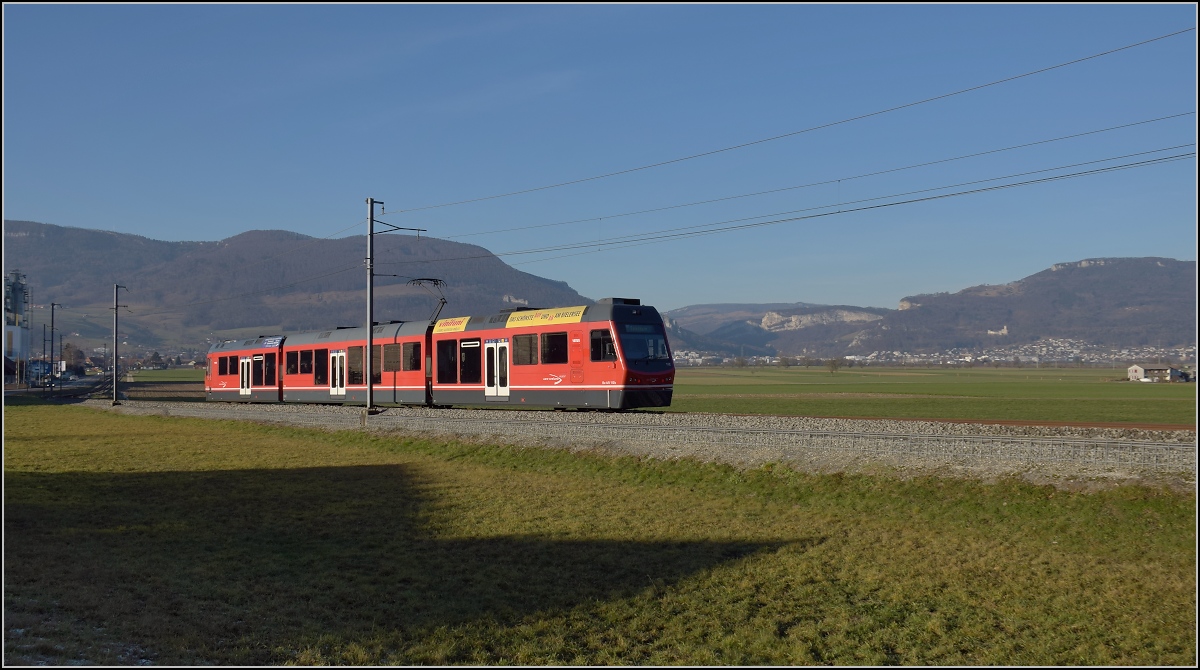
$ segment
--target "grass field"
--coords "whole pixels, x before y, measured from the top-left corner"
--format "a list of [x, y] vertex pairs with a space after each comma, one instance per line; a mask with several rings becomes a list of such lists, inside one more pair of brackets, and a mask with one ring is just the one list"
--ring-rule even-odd
[[202, 385], [204, 378], [204, 369], [178, 368], [180, 369], [156, 370], [134, 370], [130, 375], [135, 382], [195, 382]]
[[1124, 370], [1075, 368], [1053, 369], [1002, 369], [980, 368], [949, 370], [914, 368], [846, 368], [832, 374], [824, 369], [751, 367], [747, 368], [679, 368], [671, 411], [690, 411], [785, 415], [1086, 422], [1110, 422], [1196, 426], [1196, 385], [1113, 381], [1124, 378]]
[[1196, 660], [1195, 496], [1133, 487], [1082, 495], [1018, 483], [801, 474], [772, 466], [746, 472], [724, 466], [437, 442], [174, 418], [124, 416], [75, 407], [25, 406], [5, 410], [5, 664], [184, 664], [737, 664], [1193, 665]]
[[[673, 404], [667, 411], [879, 418], [989, 420], [1094, 423], [1115, 423], [1196, 427], [1197, 385], [1123, 382], [1124, 370], [1082, 368], [1042, 369], [979, 368], [952, 370], [924, 368], [851, 368], [831, 374], [825, 369], [750, 367], [746, 368], [680, 368], [677, 372]], [[183, 401], [203, 401], [203, 370], [139, 370], [124, 391], [133, 399], [166, 398]]]

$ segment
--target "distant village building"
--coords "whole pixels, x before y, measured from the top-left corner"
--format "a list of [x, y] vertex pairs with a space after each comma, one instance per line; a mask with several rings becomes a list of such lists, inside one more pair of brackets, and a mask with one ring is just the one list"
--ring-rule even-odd
[[1152, 364], [1138, 365], [1136, 364], [1128, 368], [1128, 379], [1131, 381], [1140, 381], [1147, 379], [1154, 381], [1187, 381], [1187, 374], [1176, 367], [1162, 364]]

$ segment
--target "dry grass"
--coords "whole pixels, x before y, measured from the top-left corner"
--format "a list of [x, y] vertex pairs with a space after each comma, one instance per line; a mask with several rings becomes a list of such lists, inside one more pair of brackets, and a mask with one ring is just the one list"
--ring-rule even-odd
[[746, 472], [711, 464], [663, 462], [179, 419], [123, 416], [70, 407], [9, 407], [5, 413], [5, 663], [308, 664], [1111, 664], [1192, 665], [1195, 660], [1195, 498], [1159, 490], [1123, 488], [1085, 496], [1010, 481], [989, 485], [966, 481], [802, 474], [772, 467]]

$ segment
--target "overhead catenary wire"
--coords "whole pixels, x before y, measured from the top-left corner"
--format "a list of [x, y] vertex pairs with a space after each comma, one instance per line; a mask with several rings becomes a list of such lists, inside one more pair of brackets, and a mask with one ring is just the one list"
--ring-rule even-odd
[[[767, 214], [683, 227], [648, 232], [635, 235], [612, 238], [605, 242], [589, 241], [544, 247], [448, 258], [407, 261], [391, 261], [377, 263], [381, 265], [406, 265], [423, 263], [446, 262], [543, 253], [579, 248], [598, 248], [602, 246], [611, 246], [648, 239], [654, 239], [655, 236], [686, 230], [698, 235], [709, 231], [696, 231], [696, 229], [705, 228], [750, 220], [833, 207], [839, 204], [853, 204], [959, 187], [1004, 179], [1008, 179], [1051, 171], [1065, 169], [1176, 149], [1194, 145], [1194, 142], [1169, 147], [1054, 167], [947, 185], [829, 205]], [[1110, 170], [1112, 168], [1105, 168], [1100, 170], [1083, 172], [1072, 176], [1082, 176]], [[1132, 164], [1125, 167], [1134, 167], [1157, 162], [1163, 159], [1154, 159], [1150, 161]], [[861, 211], [878, 207], [878, 206], [848, 210], [843, 212]], [[731, 228], [751, 227], [758, 224], [748, 224]], [[1046, 180], [1026, 182], [1021, 185], [1039, 183]], [[934, 198], [909, 201], [918, 202]]]
[[[1103, 168], [1071, 174], [1048, 177], [1019, 183], [1009, 184], [955, 193], [932, 196], [911, 200], [836, 211], [764, 222], [670, 235], [664, 235], [654, 238], [635, 240], [603, 251], [628, 248], [671, 241], [675, 238], [681, 238], [705, 235], [822, 217], [916, 203], [1018, 187], [1127, 169], [1131, 169], [1179, 161], [1197, 157], [1195, 151], [1190, 153], [1150, 160], [1131, 164]], [[516, 263], [512, 265], [523, 265], [597, 252], [602, 250], [592, 249], [590, 244], [587, 251]], [[573, 248], [585, 248], [582, 244]]]
[[[849, 201], [843, 201], [839, 198], [834, 204], [817, 206], [708, 223], [611, 238], [610, 241], [618, 241], [636, 239], [649, 235], [655, 235], [660, 233], [699, 229], [726, 224], [829, 208], [847, 205], [905, 196], [1013, 178], [1078, 167], [1178, 149], [1195, 145], [1194, 142], [1169, 147], [1100, 159], [1017, 173], [959, 183]], [[559, 250], [551, 247], [542, 249]]]
[[[606, 241], [590, 241], [549, 247], [449, 258], [408, 261], [378, 262], [377, 266], [458, 261], [507, 256], [525, 255], [584, 248], [590, 253], [717, 233], [868, 210], [998, 190], [1151, 165], [1179, 160], [1196, 156], [1195, 152], [1099, 169], [955, 193], [938, 195], [893, 203], [889, 203], [755, 223], [739, 222], [786, 214], [903, 196], [1022, 176], [1169, 150], [1194, 145], [1188, 144], [1028, 172], [865, 199], [810, 208], [657, 231], [631, 236], [612, 238]], [[284, 284], [209, 300], [187, 303], [173, 308], [144, 312], [128, 309], [124, 310], [130, 315], [144, 317], [178, 312], [186, 308], [229, 301], [268, 293], [362, 268], [360, 262], [331, 271], [306, 277]], [[576, 254], [558, 256], [519, 263], [525, 264], [572, 256]], [[408, 275], [383, 275], [401, 277]], [[729, 223], [741, 223], [732, 227]]]
[[641, 166], [563, 182], [498, 194], [418, 207], [399, 209], [395, 213], [422, 211], [503, 198], [572, 185], [655, 168], [740, 149], [853, 122], [972, 92], [1128, 50], [1193, 31], [1194, 26], [1181, 30], [1069, 61], [943, 94], [847, 118], [773, 136]]
[[1097, 134], [1196, 114], [1193, 110], [1176, 114], [1058, 137], [925, 162], [850, 176], [767, 190], [621, 213], [548, 223], [514, 227], [449, 236], [442, 238], [450, 240], [486, 235], [554, 227], [582, 223], [594, 222], [607, 218], [613, 219], [739, 199], [772, 194], [876, 176], [993, 154]]

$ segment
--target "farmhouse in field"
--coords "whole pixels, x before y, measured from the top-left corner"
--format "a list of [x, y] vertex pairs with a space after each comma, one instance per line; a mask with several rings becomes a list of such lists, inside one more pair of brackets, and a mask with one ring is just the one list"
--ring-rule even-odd
[[1128, 380], [1133, 381], [1151, 380], [1154, 381], [1187, 381], [1187, 375], [1176, 367], [1162, 364], [1150, 364], [1140, 365], [1136, 364], [1128, 368]]

